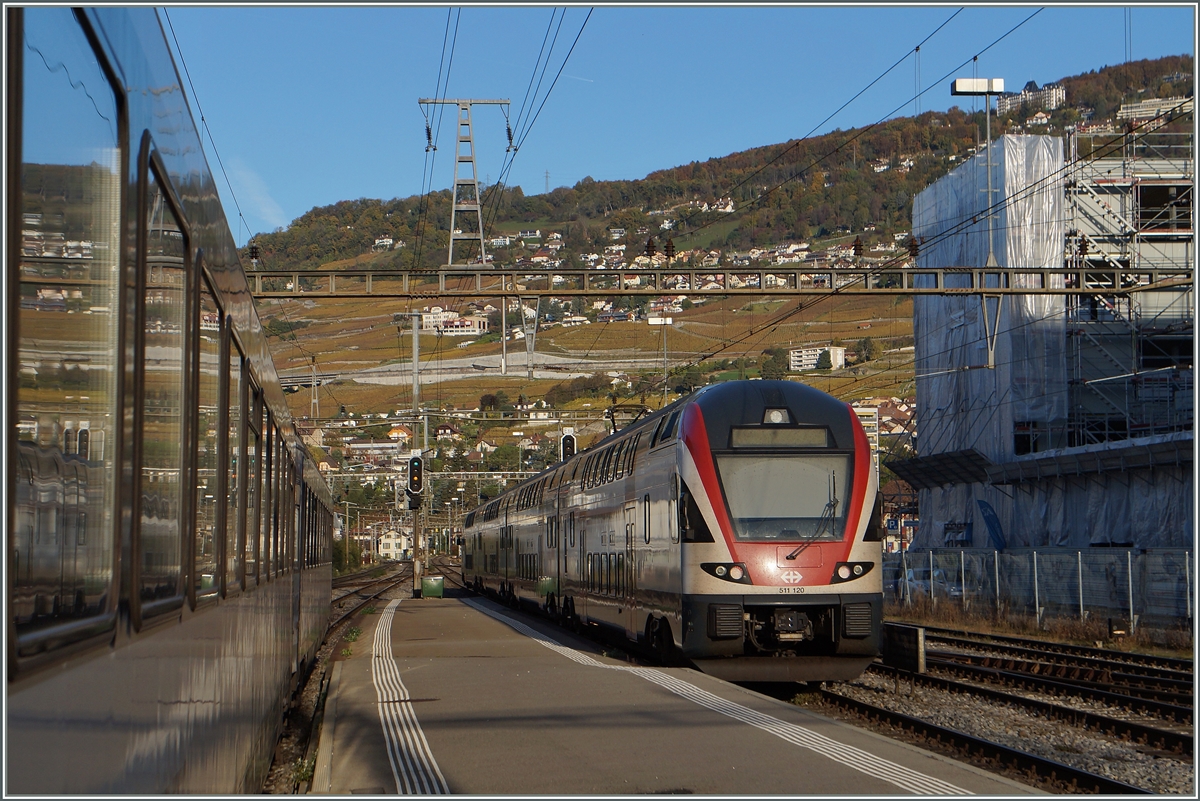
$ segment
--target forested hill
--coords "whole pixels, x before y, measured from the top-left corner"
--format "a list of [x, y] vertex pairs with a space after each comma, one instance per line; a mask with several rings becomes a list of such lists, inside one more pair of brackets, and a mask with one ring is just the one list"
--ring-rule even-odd
[[[519, 189], [485, 188], [485, 230], [490, 237], [531, 227], [561, 233], [565, 245], [555, 257], [574, 267], [580, 255], [611, 243], [608, 228], [625, 228], [625, 243], [640, 253], [647, 230], [659, 235], [664, 219], [676, 222], [671, 234], [678, 249], [739, 249], [834, 236], [874, 226], [874, 238], [909, 229], [913, 196], [969, 156], [984, 133], [984, 114], [953, 109], [894, 119], [879, 125], [767, 146], [657, 171], [639, 180], [597, 181], [590, 179], [540, 195], [526, 196]], [[314, 269], [321, 266], [369, 265], [379, 269], [435, 266], [445, 262], [450, 212], [449, 189], [391, 201], [359, 199], [316, 208], [296, 219], [288, 228], [255, 236], [267, 268]], [[1067, 103], [1052, 113], [1048, 124], [1029, 126], [1026, 118], [1038, 109], [1023, 108], [992, 122], [993, 136], [1007, 131], [1061, 135], [1065, 127], [1085, 121], [1095, 124], [1112, 118], [1121, 103], [1160, 97], [1190, 96], [1193, 89], [1193, 57], [1174, 56], [1123, 64], [1057, 80], [1066, 89]], [[498, 263], [511, 263], [518, 253], [499, 246], [488, 250]]]

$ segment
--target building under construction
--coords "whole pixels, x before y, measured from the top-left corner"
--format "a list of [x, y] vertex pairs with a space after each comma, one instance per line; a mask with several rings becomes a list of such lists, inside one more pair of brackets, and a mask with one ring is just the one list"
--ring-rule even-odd
[[[888, 464], [919, 491], [921, 523], [912, 543], [917, 548], [1085, 547], [1089, 546], [1192, 547], [1194, 532], [1193, 481], [1193, 283], [1128, 292], [1088, 280], [1086, 270], [1168, 268], [1190, 275], [1195, 261], [1193, 212], [1194, 146], [1189, 103], [1184, 132], [1170, 132], [1179, 125], [1132, 126], [1124, 134], [1001, 137], [991, 145], [993, 197], [989, 204], [986, 150], [925, 190], [914, 201], [913, 234], [920, 246], [917, 268], [981, 267], [992, 257], [1001, 268], [1080, 268], [1086, 294], [915, 296], [914, 303], [917, 398], [917, 458]], [[1071, 277], [1030, 275], [1030, 280], [1063, 281]]]

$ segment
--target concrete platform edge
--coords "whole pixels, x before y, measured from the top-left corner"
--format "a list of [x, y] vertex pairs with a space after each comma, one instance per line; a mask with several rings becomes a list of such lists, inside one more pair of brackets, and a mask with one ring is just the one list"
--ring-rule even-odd
[[310, 794], [330, 794], [332, 779], [332, 760], [338, 696], [343, 662], [339, 661], [334, 664], [332, 676], [327, 698], [324, 719], [321, 729], [318, 747], [318, 754]]

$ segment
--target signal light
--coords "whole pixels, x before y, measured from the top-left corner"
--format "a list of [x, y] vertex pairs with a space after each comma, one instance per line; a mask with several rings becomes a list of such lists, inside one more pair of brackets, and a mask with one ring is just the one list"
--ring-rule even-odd
[[252, 243], [249, 247], [249, 256], [251, 260], [256, 261], [259, 259], [260, 251], [258, 245]]
[[409, 459], [408, 474], [408, 492], [415, 495], [419, 495], [423, 490], [423, 462], [421, 456], [414, 456]]
[[1080, 257], [1086, 258], [1088, 254], [1088, 241], [1085, 236], [1081, 236], [1079, 242], [1078, 248]]
[[569, 433], [562, 435], [560, 442], [561, 458], [563, 460], [569, 459], [576, 454], [577, 444], [575, 435]]

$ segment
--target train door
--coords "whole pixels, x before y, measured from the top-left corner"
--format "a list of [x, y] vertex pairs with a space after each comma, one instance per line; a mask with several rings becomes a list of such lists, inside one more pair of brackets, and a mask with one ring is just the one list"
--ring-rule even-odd
[[501, 529], [500, 544], [501, 557], [502, 593], [512, 592], [512, 580], [510, 568], [510, 551], [513, 545], [513, 536], [512, 527], [509, 522], [508, 504], [506, 501], [504, 509], [503, 525]]
[[619, 562], [617, 571], [618, 593], [623, 611], [624, 622], [627, 638], [636, 641], [639, 633], [638, 615], [636, 596], [637, 585], [636, 556], [638, 538], [637, 525], [636, 502], [627, 502], [623, 508], [623, 519], [625, 534], [624, 551], [617, 554]]

